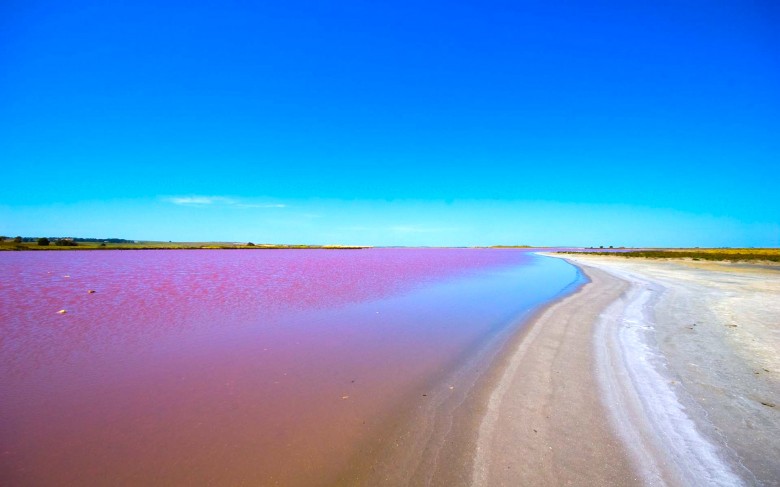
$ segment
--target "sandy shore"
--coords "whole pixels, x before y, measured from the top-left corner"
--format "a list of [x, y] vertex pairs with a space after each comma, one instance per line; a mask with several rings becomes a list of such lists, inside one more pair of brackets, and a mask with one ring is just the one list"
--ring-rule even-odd
[[489, 400], [487, 411], [479, 430], [473, 480], [475, 485], [628, 485], [637, 483], [638, 477], [619, 438], [613, 431], [606, 411], [600, 401], [597, 377], [594, 373], [595, 351], [592, 342], [593, 330], [600, 313], [626, 291], [628, 284], [598, 269], [589, 268], [585, 271], [591, 281], [576, 293], [549, 308], [534, 321], [516, 346]]
[[521, 335], [506, 359], [489, 397], [477, 437], [472, 484], [482, 485], [780, 485], [780, 270], [751, 265], [629, 260], [617, 257], [578, 256], [569, 260], [582, 268], [591, 280], [579, 292], [550, 307]]

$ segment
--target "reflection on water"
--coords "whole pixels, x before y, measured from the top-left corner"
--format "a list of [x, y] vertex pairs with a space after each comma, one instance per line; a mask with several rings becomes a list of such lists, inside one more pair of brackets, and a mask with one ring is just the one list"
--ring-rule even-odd
[[536, 257], [523, 251], [487, 249], [369, 249], [356, 251], [288, 250], [41, 252], [0, 254], [0, 321], [2, 328], [0, 375], [0, 479], [5, 483], [54, 485], [73, 484], [271, 484], [324, 484], [342, 469], [366, 439], [382, 430], [382, 419], [395, 409], [408, 407], [408, 394], [449, 370], [493, 334], [505, 329], [531, 308], [549, 300], [580, 279], [575, 269], [562, 261]]

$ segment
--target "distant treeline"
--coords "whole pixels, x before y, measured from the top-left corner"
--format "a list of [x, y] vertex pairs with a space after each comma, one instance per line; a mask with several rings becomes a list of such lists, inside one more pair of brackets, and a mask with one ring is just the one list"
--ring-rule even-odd
[[701, 250], [648, 250], [613, 252], [563, 252], [574, 254], [606, 255], [615, 257], [636, 258], [685, 259], [715, 261], [765, 261], [780, 262], [780, 249], [703, 249]]
[[[37, 242], [41, 238], [45, 238], [52, 242], [59, 241], [64, 241], [71, 240], [77, 242], [90, 242], [101, 243], [101, 242], [118, 244], [125, 243], [133, 243], [136, 241], [117, 238], [93, 238], [71, 237], [22, 237], [21, 242]], [[7, 239], [10, 237], [4, 237]]]
[[53, 250], [153, 250], [216, 249], [316, 249], [350, 250], [366, 248], [361, 246], [317, 245], [255, 244], [251, 242], [181, 242], [143, 241], [113, 238], [92, 238], [32, 237], [10, 237], [0, 236], [0, 251], [30, 251]]

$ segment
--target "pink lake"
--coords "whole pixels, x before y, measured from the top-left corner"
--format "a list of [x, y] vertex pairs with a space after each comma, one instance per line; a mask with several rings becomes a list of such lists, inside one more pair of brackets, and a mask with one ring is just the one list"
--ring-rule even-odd
[[389, 420], [426, 397], [419, 393], [437, 385], [454, 370], [472, 365], [469, 359], [523, 325], [523, 319], [544, 304], [576, 288], [583, 280], [577, 269], [560, 260], [511, 249], [255, 250], [67, 251], [0, 253], [0, 482], [4, 485], [331, 485], [388, 427]]

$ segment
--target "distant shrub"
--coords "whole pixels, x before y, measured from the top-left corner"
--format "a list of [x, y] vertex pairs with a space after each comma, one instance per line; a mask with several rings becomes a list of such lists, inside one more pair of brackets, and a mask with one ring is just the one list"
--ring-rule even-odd
[[76, 242], [70, 239], [58, 239], [55, 241], [55, 245], [60, 246], [77, 246]]
[[255, 244], [251, 242], [249, 242], [245, 245], [249, 246], [253, 246], [251, 247], [255, 246]]
[[37, 244], [40, 246], [49, 246], [50, 242], [48, 238], [44, 237], [37, 239]]
[[14, 243], [22, 243], [22, 237], [20, 236], [18, 236], [13, 239]]
[[732, 251], [728, 250], [642, 250], [619, 252], [563, 252], [574, 254], [603, 255], [628, 258], [636, 257], [641, 258], [678, 259], [688, 259], [708, 261], [728, 261], [737, 262], [741, 261], [746, 262], [765, 261], [780, 262], [780, 253], [775, 249], [758, 249], [754, 250], [736, 249]]

